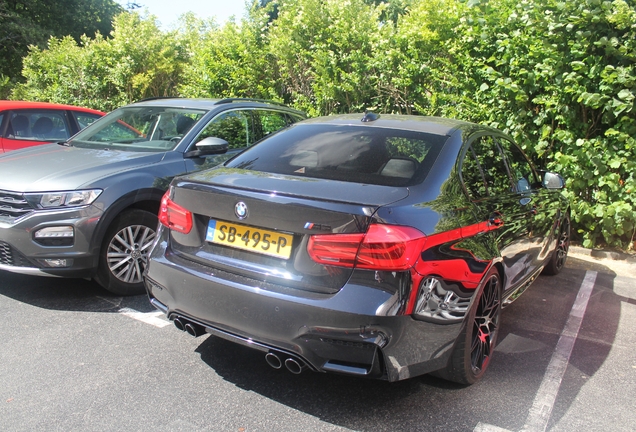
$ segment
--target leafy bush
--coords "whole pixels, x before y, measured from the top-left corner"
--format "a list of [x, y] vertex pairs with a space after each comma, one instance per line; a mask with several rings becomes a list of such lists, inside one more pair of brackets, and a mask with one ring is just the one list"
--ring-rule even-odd
[[109, 39], [99, 34], [94, 38], [83, 37], [79, 45], [69, 36], [59, 39], [52, 37], [46, 50], [32, 46], [25, 59], [22, 73], [26, 80], [23, 84], [18, 84], [11, 95], [15, 99], [38, 100], [87, 106], [107, 111], [142, 98], [176, 95], [181, 73], [188, 60], [187, 50], [177, 32], [162, 32], [156, 24], [153, 16], [145, 19], [134, 13], [122, 13], [115, 18], [113, 25], [114, 29]]
[[608, 245], [632, 249], [636, 230], [636, 117], [634, 107], [636, 91], [636, 6], [632, 0], [423, 0], [255, 0], [247, 18], [221, 26], [189, 16], [183, 17], [181, 30], [162, 32], [152, 18], [127, 13], [117, 16], [110, 37], [83, 38], [79, 45], [72, 38], [50, 39], [48, 49], [32, 48], [24, 60], [25, 83], [17, 87], [11, 97], [86, 105], [107, 110], [149, 96], [182, 95], [192, 97], [240, 96], [273, 99], [286, 102], [315, 115], [372, 110], [383, 112], [441, 115], [489, 124], [512, 134], [539, 166], [564, 174], [572, 204], [573, 225], [585, 246]]
[[261, 33], [261, 27], [266, 24], [266, 16], [261, 13], [254, 13], [251, 20], [244, 20], [240, 26], [233, 21], [219, 28], [215, 23], [204, 23], [190, 16], [187, 21], [187, 34], [190, 41], [191, 60], [184, 68], [184, 72], [179, 89], [182, 95], [189, 97], [243, 97], [273, 99], [280, 100], [281, 94], [275, 87], [271, 77], [273, 73], [267, 54], [267, 45]]
[[476, 1], [471, 0], [458, 30], [459, 38], [446, 40], [449, 48], [454, 54], [462, 76], [470, 77], [469, 88], [480, 109], [469, 110], [472, 119], [504, 129], [516, 138], [539, 165], [561, 173], [567, 178], [568, 193], [571, 198], [574, 225], [585, 246], [590, 247], [600, 243], [627, 248], [633, 243], [636, 230], [636, 178], [636, 118], [634, 110], [634, 96], [636, 92], [636, 9], [625, 1], [580, 0], [576, 2], [515, 0]]

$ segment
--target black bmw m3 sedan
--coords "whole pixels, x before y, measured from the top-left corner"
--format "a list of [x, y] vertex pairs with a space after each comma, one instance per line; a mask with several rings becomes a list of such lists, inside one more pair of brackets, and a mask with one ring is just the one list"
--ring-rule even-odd
[[[502, 309], [516, 299], [541, 273], [556, 274], [563, 268], [568, 252], [570, 229], [569, 204], [561, 192], [565, 181], [556, 173], [537, 171], [511, 138], [492, 128], [460, 121], [430, 117], [360, 114], [317, 118], [300, 122], [269, 136], [218, 167], [174, 179], [161, 204], [158, 235], [147, 264], [145, 283], [152, 304], [173, 320], [176, 327], [195, 336], [209, 333], [262, 351], [270, 366], [298, 373], [307, 370], [355, 375], [396, 381], [431, 372], [449, 380], [470, 385], [482, 377], [491, 358], [499, 330]], [[219, 152], [226, 147], [219, 139]]]

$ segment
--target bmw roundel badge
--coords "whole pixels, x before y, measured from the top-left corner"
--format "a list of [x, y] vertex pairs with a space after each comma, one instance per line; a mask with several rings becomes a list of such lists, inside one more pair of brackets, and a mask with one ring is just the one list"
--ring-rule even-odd
[[239, 220], [243, 220], [244, 219], [248, 216], [248, 209], [246, 204], [243, 201], [239, 202], [235, 205], [235, 214]]

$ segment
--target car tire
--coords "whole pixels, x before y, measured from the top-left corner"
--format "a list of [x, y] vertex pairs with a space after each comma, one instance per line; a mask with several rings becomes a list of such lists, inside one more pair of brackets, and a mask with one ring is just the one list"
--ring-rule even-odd
[[568, 214], [562, 220], [556, 247], [543, 271], [544, 274], [549, 275], [555, 275], [559, 274], [565, 265], [569, 249], [570, 239], [570, 218]]
[[158, 221], [157, 216], [147, 211], [135, 209], [122, 212], [112, 223], [103, 240], [100, 252], [98, 273], [96, 279], [99, 284], [107, 290], [117, 295], [134, 295], [144, 293], [143, 275], [147, 262], [147, 258], [155, 238]]
[[434, 374], [450, 381], [465, 385], [471, 385], [481, 379], [487, 369], [495, 347], [498, 334], [501, 314], [501, 306], [502, 286], [500, 274], [496, 268], [492, 267], [485, 276], [484, 281], [469, 313], [463, 329], [456, 342], [447, 367]]

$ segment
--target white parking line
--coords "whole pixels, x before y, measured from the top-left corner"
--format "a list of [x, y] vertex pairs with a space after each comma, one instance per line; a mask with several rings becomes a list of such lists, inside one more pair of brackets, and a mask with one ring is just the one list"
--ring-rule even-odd
[[522, 431], [527, 432], [542, 432], [546, 430], [557, 395], [573, 349], [574, 344], [577, 338], [588, 303], [598, 272], [587, 271], [571, 311], [567, 322], [563, 330], [536, 396]]
[[118, 307], [120, 306], [123, 299], [123, 297], [110, 298], [98, 296], [96, 297], [101, 300], [111, 304], [114, 306]]
[[511, 431], [491, 425], [479, 422], [475, 428], [474, 427], [474, 432], [511, 432]]
[[140, 312], [130, 308], [121, 308], [118, 312], [126, 316], [134, 319], [154, 326], [160, 328], [170, 325], [170, 322], [160, 318], [158, 318], [164, 314], [159, 311], [146, 313]]
[[[544, 432], [547, 427], [556, 398], [583, 320], [591, 293], [597, 276], [597, 272], [587, 271], [572, 308], [568, 319], [560, 337], [543, 379], [530, 410], [524, 426], [521, 432]], [[503, 432], [508, 430], [479, 422], [473, 432]]]

